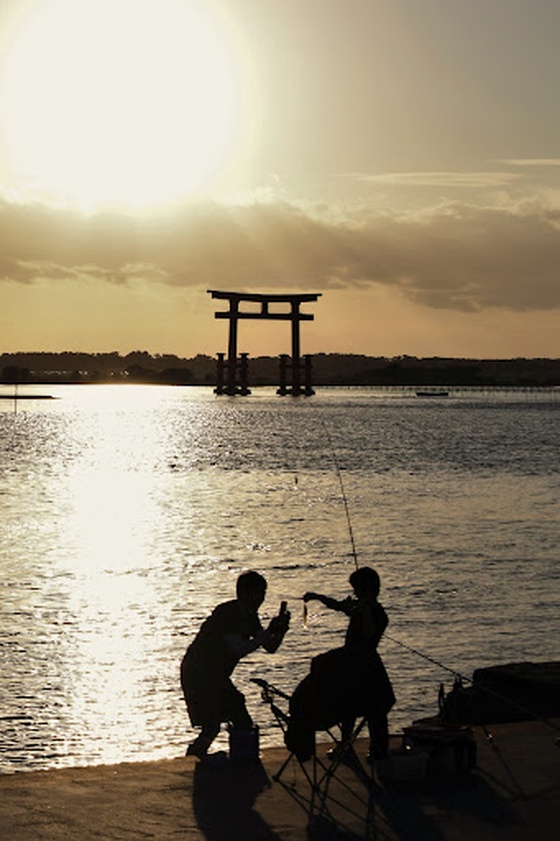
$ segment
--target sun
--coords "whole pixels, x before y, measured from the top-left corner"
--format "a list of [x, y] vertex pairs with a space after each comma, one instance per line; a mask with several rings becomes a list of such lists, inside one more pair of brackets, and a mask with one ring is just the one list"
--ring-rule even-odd
[[212, 190], [212, 184], [230, 163], [244, 120], [241, 64], [229, 29], [203, 0], [30, 0], [11, 30], [8, 44], [3, 46], [0, 62], [0, 148], [17, 190], [57, 203], [90, 208], [113, 204], [146, 208]]

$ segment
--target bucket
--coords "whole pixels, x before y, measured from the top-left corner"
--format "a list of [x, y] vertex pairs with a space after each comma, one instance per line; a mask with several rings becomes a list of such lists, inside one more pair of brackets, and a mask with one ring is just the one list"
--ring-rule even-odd
[[231, 762], [246, 763], [244, 764], [257, 763], [260, 761], [259, 746], [259, 728], [256, 726], [249, 730], [240, 730], [229, 727], [229, 753]]

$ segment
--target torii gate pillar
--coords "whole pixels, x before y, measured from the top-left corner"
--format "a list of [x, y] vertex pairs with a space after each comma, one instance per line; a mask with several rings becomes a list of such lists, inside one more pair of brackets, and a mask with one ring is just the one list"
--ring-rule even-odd
[[[281, 383], [278, 394], [298, 396], [302, 393], [309, 395], [314, 394], [311, 382], [311, 366], [310, 357], [306, 357], [305, 366], [305, 387], [302, 389], [300, 335], [300, 322], [304, 320], [314, 320], [314, 315], [300, 312], [301, 303], [316, 301], [322, 293], [296, 294], [265, 294], [226, 292], [208, 289], [213, 298], [229, 301], [229, 310], [225, 312], [216, 312], [215, 317], [229, 320], [229, 330], [227, 362], [224, 362], [223, 354], [218, 354], [218, 382], [215, 393], [232, 395], [249, 393], [247, 378], [247, 354], [242, 354], [242, 366], [238, 365], [237, 355], [238, 323], [239, 319], [289, 320], [291, 324], [291, 389], [286, 386], [286, 359], [282, 362]], [[239, 308], [242, 302], [256, 303], [260, 304], [260, 311], [245, 311]], [[269, 304], [289, 304], [289, 312], [270, 311]], [[238, 377], [239, 366], [241, 370], [241, 382]]]

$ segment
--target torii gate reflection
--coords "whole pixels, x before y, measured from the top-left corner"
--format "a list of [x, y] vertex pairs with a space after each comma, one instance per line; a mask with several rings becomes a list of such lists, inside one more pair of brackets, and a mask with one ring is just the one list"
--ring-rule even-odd
[[[229, 301], [229, 310], [225, 312], [215, 312], [215, 318], [229, 320], [229, 333], [227, 359], [224, 363], [224, 353], [218, 353], [218, 373], [216, 393], [229, 395], [242, 394], [249, 394], [247, 371], [247, 354], [243, 353], [239, 362], [237, 356], [238, 320], [246, 319], [286, 320], [291, 322], [291, 360], [285, 355], [280, 356], [280, 382], [278, 394], [297, 396], [301, 394], [309, 395], [314, 394], [311, 381], [311, 357], [306, 355], [304, 359], [303, 379], [300, 346], [300, 322], [314, 320], [314, 315], [300, 312], [300, 304], [317, 301], [322, 293], [292, 294], [266, 294], [230, 292], [214, 290], [206, 290], [213, 298]], [[260, 304], [260, 311], [244, 311], [239, 307], [244, 302]], [[270, 311], [269, 304], [289, 304], [289, 312]], [[291, 387], [287, 383], [287, 372], [289, 368], [291, 372]]]

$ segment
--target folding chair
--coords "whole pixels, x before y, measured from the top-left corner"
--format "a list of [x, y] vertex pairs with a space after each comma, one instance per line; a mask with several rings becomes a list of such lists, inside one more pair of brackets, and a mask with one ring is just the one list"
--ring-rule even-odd
[[[332, 727], [320, 727], [317, 732], [325, 732], [335, 745], [326, 761], [319, 756], [314, 731], [313, 738], [313, 751], [304, 753], [291, 749], [287, 744], [288, 756], [271, 779], [280, 784], [309, 815], [310, 819], [325, 819], [340, 825], [340, 820], [336, 820], [332, 812], [332, 808], [358, 819], [367, 827], [372, 823], [370, 819], [373, 806], [372, 793], [375, 786], [370, 774], [365, 770], [354, 749], [353, 745], [366, 724], [366, 718], [361, 718], [356, 723], [349, 737], [345, 739], [335, 733]], [[261, 698], [269, 707], [282, 731], [285, 743], [291, 715], [281, 704], [289, 705], [290, 696], [264, 679], [251, 678], [261, 689]], [[301, 771], [307, 793], [302, 792], [298, 787], [297, 769]], [[350, 770], [352, 785], [339, 773], [342, 765]], [[291, 782], [286, 782], [285, 777], [290, 767], [293, 773]], [[364, 798], [356, 782], [360, 782], [368, 797]], [[337, 787], [337, 793], [333, 792], [333, 782]], [[310, 769], [306, 766], [311, 761]]]

